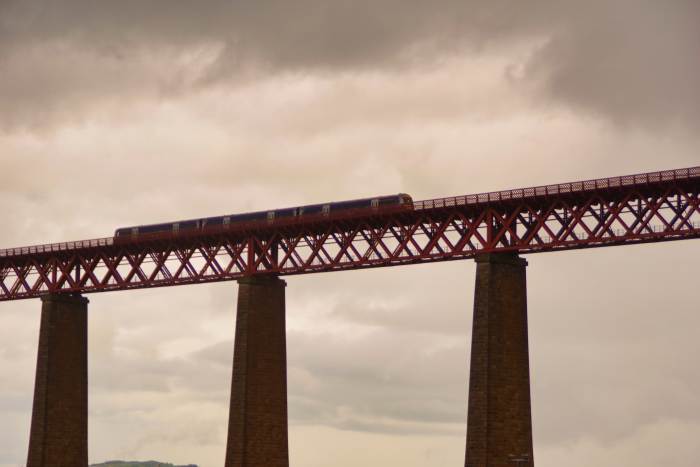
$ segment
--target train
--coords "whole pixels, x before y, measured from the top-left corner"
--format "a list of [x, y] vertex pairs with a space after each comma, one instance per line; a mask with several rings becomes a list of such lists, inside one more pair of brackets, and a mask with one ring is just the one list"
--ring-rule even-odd
[[278, 219], [284, 219], [301, 218], [309, 216], [327, 216], [339, 214], [348, 211], [355, 211], [366, 210], [372, 212], [377, 212], [389, 208], [404, 207], [408, 209], [413, 209], [413, 201], [410, 195], [403, 193], [399, 194], [369, 198], [309, 205], [266, 211], [261, 211], [171, 222], [118, 228], [114, 234], [115, 239], [122, 240], [128, 238], [134, 239], [144, 235], [150, 235], [169, 232], [176, 233], [191, 233], [218, 228], [229, 228], [243, 223], [260, 222], [272, 224]]

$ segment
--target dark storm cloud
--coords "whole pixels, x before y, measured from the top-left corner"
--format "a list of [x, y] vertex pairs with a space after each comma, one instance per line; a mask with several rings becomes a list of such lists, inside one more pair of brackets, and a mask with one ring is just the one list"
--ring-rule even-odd
[[508, 8], [508, 1], [491, 2], [446, 0], [430, 3], [413, 0], [298, 1], [262, 0], [254, 2], [190, 1], [150, 1], [94, 2], [83, 0], [66, 0], [57, 2], [6, 2], [2, 9], [4, 19], [0, 24], [0, 31], [8, 47], [19, 43], [64, 40], [119, 58], [128, 56], [130, 48], [161, 46], [188, 46], [211, 41], [221, 42], [227, 51], [220, 58], [234, 63], [243, 58], [256, 59], [272, 67], [317, 67], [371, 65], [394, 61], [396, 57], [419, 43], [439, 43], [443, 46], [467, 38], [478, 43], [513, 34], [521, 34], [534, 20], [539, 3], [521, 11]]
[[237, 2], [207, 1], [140, 1], [100, 2], [86, 1], [24, 2], [8, 0], [0, 3], [0, 98], [4, 103], [0, 120], [6, 124], [31, 125], [62, 118], [88, 105], [132, 96], [171, 96], [173, 92], [284, 72], [301, 72], [382, 69], [404, 66], [434, 66], [442, 57], [471, 53], [504, 52], [495, 48], [530, 44], [535, 51], [525, 63], [514, 63], [510, 73], [520, 82], [532, 85], [543, 96], [623, 121], [698, 120], [700, 99], [696, 84], [700, 79], [700, 62], [695, 49], [700, 41], [700, 4], [691, 0], [663, 2], [636, 0], [582, 2], [543, 0], [520, 2], [383, 0], [329, 1], [314, 0]]
[[679, 0], [664, 2], [649, 0], [622, 0], [613, 2], [582, 2], [566, 16], [564, 26], [554, 31], [525, 67], [524, 78], [538, 83], [543, 94], [572, 105], [605, 114], [622, 123], [646, 122], [652, 124], [665, 121], [686, 121], [696, 125], [700, 116], [700, 56], [697, 51], [700, 40], [700, 2], [693, 0]]

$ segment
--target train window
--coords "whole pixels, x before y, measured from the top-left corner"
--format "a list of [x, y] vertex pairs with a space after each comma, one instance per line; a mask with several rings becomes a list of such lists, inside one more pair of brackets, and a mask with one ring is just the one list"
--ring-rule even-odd
[[275, 217], [275, 211], [269, 211], [267, 214], [267, 218], [269, 222], [270, 222], [274, 221]]
[[173, 223], [172, 227], [172, 231], [174, 232], [178, 232], [179, 230], [179, 223]]
[[139, 232], [139, 231], [138, 227], [133, 227], [131, 230], [131, 235], [133, 236], [137, 236]]
[[377, 198], [371, 200], [371, 207], [373, 208], [377, 208], [379, 205], [379, 199]]
[[330, 212], [330, 204], [324, 204], [322, 208], [322, 212], [324, 215], [328, 215]]
[[230, 223], [230, 216], [227, 216], [223, 218], [223, 224], [225, 225], [229, 225]]
[[294, 208], [286, 208], [288, 209], [283, 209], [275, 211], [275, 219], [279, 219], [292, 217], [296, 216], [296, 209]]

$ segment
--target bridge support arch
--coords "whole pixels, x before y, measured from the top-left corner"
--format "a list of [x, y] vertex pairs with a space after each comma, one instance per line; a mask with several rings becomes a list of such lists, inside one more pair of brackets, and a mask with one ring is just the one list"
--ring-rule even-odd
[[531, 408], [527, 315], [526, 268], [527, 262], [516, 254], [502, 253], [476, 256], [477, 269], [474, 308], [469, 389], [467, 439], [465, 466], [470, 467], [530, 467], [534, 466]]
[[87, 467], [88, 463], [87, 326], [88, 300], [79, 295], [54, 294], [42, 297], [42, 309], [33, 406], [27, 467]]
[[257, 276], [238, 280], [239, 286], [228, 434], [225, 467], [289, 467], [288, 443], [285, 296], [285, 281], [269, 276]]

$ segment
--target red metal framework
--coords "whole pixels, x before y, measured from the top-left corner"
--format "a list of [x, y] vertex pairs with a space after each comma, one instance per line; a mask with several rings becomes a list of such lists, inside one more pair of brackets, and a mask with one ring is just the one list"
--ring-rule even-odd
[[686, 169], [415, 202], [413, 209], [397, 208], [370, 213], [366, 211], [345, 213], [340, 216], [242, 225], [196, 235], [170, 234], [117, 243], [111, 238], [0, 250], [0, 301], [32, 298], [51, 292], [82, 293], [177, 285], [236, 279], [246, 275], [265, 274], [286, 275], [411, 264], [468, 258], [480, 253], [510, 251], [527, 253], [687, 239], [700, 237], [700, 167]]

